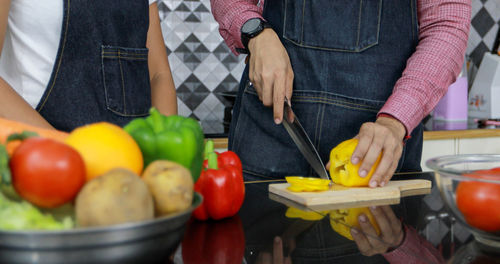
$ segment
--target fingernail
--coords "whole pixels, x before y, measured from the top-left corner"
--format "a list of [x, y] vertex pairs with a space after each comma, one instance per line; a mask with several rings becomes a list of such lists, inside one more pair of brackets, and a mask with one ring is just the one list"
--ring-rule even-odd
[[275, 237], [274, 239], [274, 243], [278, 244], [279, 242], [280, 244], [280, 240], [281, 241], [279, 237]]
[[366, 216], [363, 214], [362, 213], [359, 217], [359, 221], [365, 223], [367, 220]]
[[367, 171], [365, 170], [361, 170], [359, 174], [360, 177], [365, 177], [367, 175]]
[[356, 229], [352, 228], [351, 230], [351, 234], [356, 235], [358, 234], [358, 231]]
[[371, 211], [376, 210], [376, 206], [370, 206], [370, 208], [369, 206], [370, 210], [373, 210]]
[[275, 121], [276, 124], [280, 124], [280, 119], [278, 118], [276, 118]]
[[381, 188], [382, 187], [386, 184], [385, 183], [383, 180], [380, 184]]
[[372, 187], [376, 187], [377, 186], [377, 182], [373, 180], [371, 182], [370, 180], [369, 186]]
[[359, 162], [359, 158], [355, 157], [352, 158], [352, 163], [355, 164], [357, 164]]

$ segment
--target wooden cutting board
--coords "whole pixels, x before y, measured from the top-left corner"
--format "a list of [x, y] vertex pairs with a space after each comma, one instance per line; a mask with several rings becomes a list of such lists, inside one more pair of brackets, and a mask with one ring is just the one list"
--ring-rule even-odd
[[309, 206], [316, 206], [327, 205], [331, 206], [348, 204], [352, 206], [368, 204], [378, 201], [387, 201], [391, 204], [399, 202], [400, 197], [429, 193], [432, 185], [430, 180], [415, 179], [413, 180], [405, 180], [391, 181], [383, 187], [372, 188], [366, 187], [346, 187], [338, 185], [333, 185], [328, 191], [318, 192], [292, 192], [287, 189], [289, 183], [269, 184], [269, 192], [278, 195], [302, 205]]

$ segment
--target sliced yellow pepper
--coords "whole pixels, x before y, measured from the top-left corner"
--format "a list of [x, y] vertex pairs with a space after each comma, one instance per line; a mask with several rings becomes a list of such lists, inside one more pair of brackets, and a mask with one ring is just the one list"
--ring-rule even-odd
[[330, 160], [331, 164], [330, 169], [330, 175], [334, 183], [339, 184], [345, 186], [353, 187], [357, 187], [368, 186], [370, 179], [378, 165], [382, 156], [380, 154], [378, 158], [372, 168], [368, 173], [366, 177], [360, 177], [358, 173], [359, 169], [361, 165], [362, 161], [355, 165], [351, 161], [351, 157], [358, 143], [358, 139], [350, 139], [342, 142], [334, 148], [332, 150], [330, 154]]
[[331, 181], [329, 180], [317, 178], [310, 177], [288, 176], [290, 177], [285, 177], [286, 180], [290, 185], [287, 189], [293, 192], [306, 192], [325, 191], [329, 189]]
[[311, 211], [306, 211], [293, 207], [289, 207], [286, 212], [285, 216], [288, 218], [298, 218], [309, 221], [317, 221], [323, 219], [328, 213], [328, 211], [317, 212]]
[[380, 233], [380, 229], [373, 215], [370, 210], [366, 207], [362, 208], [355, 208], [335, 210], [329, 212], [330, 216], [330, 223], [333, 230], [342, 236], [347, 238], [353, 241], [353, 238], [350, 231], [352, 227], [358, 229], [356, 230], [361, 230], [358, 220], [359, 214], [365, 214], [374, 228], [379, 235]]

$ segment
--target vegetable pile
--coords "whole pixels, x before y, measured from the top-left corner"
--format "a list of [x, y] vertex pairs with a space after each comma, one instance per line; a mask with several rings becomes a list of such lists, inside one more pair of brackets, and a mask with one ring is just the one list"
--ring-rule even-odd
[[[102, 122], [86, 125], [75, 129], [70, 133], [38, 128], [10, 120], [0, 119], [2, 126], [0, 130], [0, 230], [52, 230], [112, 225], [149, 220], [187, 210], [192, 204], [194, 193], [194, 185], [202, 172], [204, 136], [200, 125], [194, 119], [178, 116], [165, 116], [152, 108], [149, 117], [135, 119], [123, 128], [110, 123]], [[230, 171], [238, 177], [227, 179], [227, 186], [236, 188], [238, 194], [227, 194], [232, 191], [226, 189], [224, 196], [218, 196], [206, 191], [211, 188], [202, 188], [207, 195], [204, 201], [206, 205], [211, 205], [211, 218], [218, 219], [228, 217], [237, 213], [243, 201], [244, 191], [241, 163]], [[221, 155], [220, 170], [229, 169], [228, 165], [223, 165], [225, 155]], [[70, 208], [61, 215], [54, 213], [62, 208]], [[234, 152], [234, 160], [240, 162]], [[213, 189], [216, 193], [222, 189]]]

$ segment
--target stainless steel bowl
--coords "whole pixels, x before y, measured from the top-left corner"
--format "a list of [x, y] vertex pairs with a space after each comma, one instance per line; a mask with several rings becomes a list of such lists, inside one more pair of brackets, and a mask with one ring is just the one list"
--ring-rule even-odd
[[[466, 155], [444, 156], [434, 158], [427, 161], [425, 165], [434, 170], [437, 184], [443, 199], [446, 205], [453, 214], [463, 225], [467, 227], [474, 236], [478, 242], [500, 249], [500, 231], [496, 232], [487, 232], [470, 225], [460, 210], [457, 205], [457, 198], [456, 191], [461, 182], [479, 182], [491, 184], [500, 184], [500, 177], [485, 175], [481, 175], [481, 178], [464, 176], [475, 171], [482, 170], [486, 170], [500, 166], [500, 155], [488, 154], [478, 155]], [[482, 211], [494, 210], [500, 206], [500, 204], [488, 204], [488, 210]]]
[[0, 263], [101, 263], [118, 263], [145, 255], [151, 256], [152, 251], [163, 254], [167, 252], [172, 253], [178, 245], [183, 235], [186, 223], [189, 219], [193, 210], [197, 208], [202, 202], [202, 196], [195, 192], [193, 202], [190, 208], [182, 212], [151, 220], [105, 227], [87, 228], [77, 228], [69, 230], [55, 231], [0, 231]]

